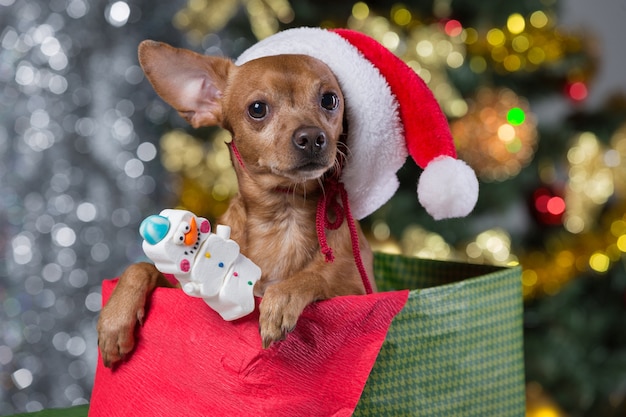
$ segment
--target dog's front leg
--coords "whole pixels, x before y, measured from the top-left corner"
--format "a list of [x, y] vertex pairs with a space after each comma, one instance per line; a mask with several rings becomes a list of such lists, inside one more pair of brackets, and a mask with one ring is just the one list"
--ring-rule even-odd
[[[259, 325], [263, 348], [267, 348], [274, 342], [285, 339], [286, 335], [294, 329], [303, 309], [314, 301], [323, 300], [338, 296], [352, 294], [363, 294], [364, 290], [362, 284], [354, 266], [342, 262], [326, 263], [320, 256], [295, 276], [268, 286], [266, 289], [259, 308], [260, 312]], [[350, 275], [351, 268], [355, 269], [355, 273]], [[338, 277], [347, 278], [337, 280]]]
[[132, 350], [135, 344], [134, 333], [137, 322], [142, 324], [145, 314], [145, 305], [148, 297], [157, 286], [172, 286], [166, 278], [158, 271], [154, 265], [147, 263], [137, 263], [128, 267], [121, 276], [107, 303], [102, 310], [97, 325], [99, 349], [105, 366], [110, 367], [120, 360]]
[[[302, 282], [293, 279], [289, 279], [275, 284], [268, 287], [264, 295], [259, 308], [260, 312], [259, 326], [263, 349], [267, 348], [274, 342], [283, 340], [289, 332], [293, 330], [301, 313], [307, 305], [319, 298], [311, 288], [301, 288]], [[313, 276], [308, 278], [312, 281], [320, 279], [319, 277]]]

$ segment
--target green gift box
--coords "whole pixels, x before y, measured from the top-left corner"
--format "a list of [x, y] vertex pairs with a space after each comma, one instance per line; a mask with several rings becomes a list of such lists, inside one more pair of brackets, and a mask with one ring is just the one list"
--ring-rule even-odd
[[407, 304], [393, 321], [365, 387], [354, 416], [428, 416], [465, 417], [478, 416], [518, 417], [525, 415], [525, 396], [522, 317], [523, 311], [520, 266], [511, 268], [429, 260], [377, 253], [375, 257], [375, 275], [380, 292], [411, 288]]

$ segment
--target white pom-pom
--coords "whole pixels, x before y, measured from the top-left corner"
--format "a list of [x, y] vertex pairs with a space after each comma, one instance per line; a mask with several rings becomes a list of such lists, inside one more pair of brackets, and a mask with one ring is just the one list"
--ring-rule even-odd
[[437, 220], [448, 218], [465, 217], [471, 212], [477, 202], [478, 194], [478, 182], [474, 171], [464, 162], [448, 156], [441, 156], [430, 162], [420, 176], [417, 189], [418, 197], [421, 204], [432, 217]]

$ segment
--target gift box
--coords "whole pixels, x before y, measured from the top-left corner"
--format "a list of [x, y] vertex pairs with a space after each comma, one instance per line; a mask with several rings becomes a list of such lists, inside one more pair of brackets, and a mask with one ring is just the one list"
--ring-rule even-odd
[[[523, 416], [525, 412], [522, 324], [521, 269], [419, 259], [387, 254], [375, 254], [375, 272], [379, 293], [363, 296], [340, 297], [312, 304], [304, 311], [294, 332], [283, 341], [266, 350], [261, 349], [257, 313], [233, 322], [225, 322], [201, 300], [189, 298], [181, 290], [160, 288], [153, 293], [144, 327], [139, 330], [136, 349], [126, 362], [111, 371], [99, 362], [88, 416], [172, 415], [199, 416], [203, 415], [342, 416]], [[109, 296], [116, 281], [104, 281], [103, 300]]]
[[376, 254], [374, 266], [379, 291], [391, 291], [407, 288], [411, 289], [407, 303], [393, 321], [367, 382], [354, 415], [359, 416], [427, 416], [466, 417], [503, 416], [517, 417], [525, 415], [525, 398], [523, 344], [523, 310], [520, 267], [510, 268], [420, 259], [386, 254]]

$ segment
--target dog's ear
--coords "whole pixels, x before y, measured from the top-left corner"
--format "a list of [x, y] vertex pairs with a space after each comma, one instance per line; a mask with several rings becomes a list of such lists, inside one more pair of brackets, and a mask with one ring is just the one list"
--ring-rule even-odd
[[158, 95], [174, 108], [194, 127], [218, 125], [222, 122], [221, 96], [227, 83], [228, 75], [235, 64], [227, 58], [205, 56], [185, 49], [175, 48], [167, 44], [153, 41], [143, 41], [139, 46], [138, 54], [141, 67]]

